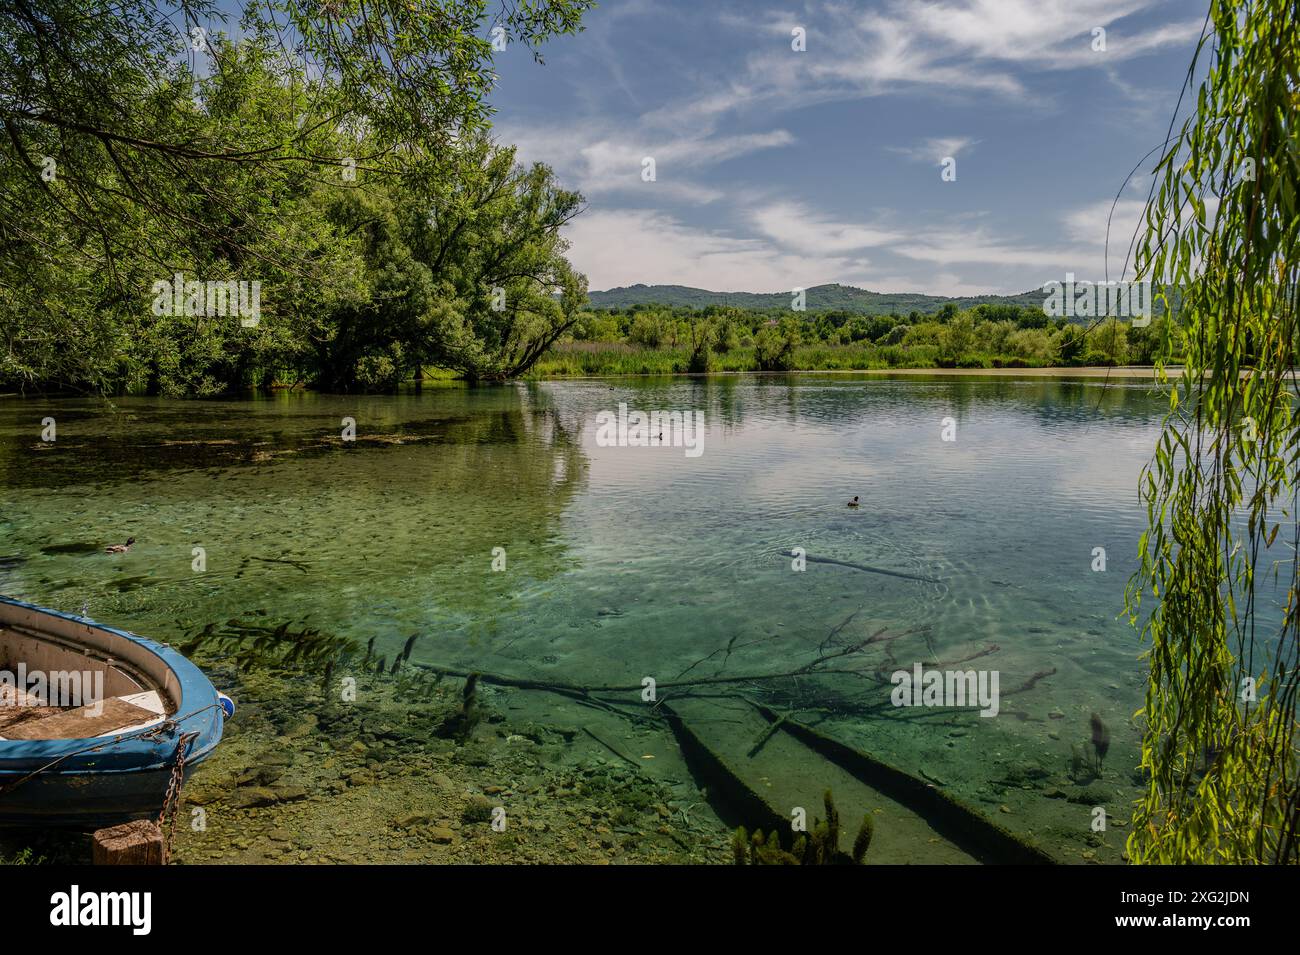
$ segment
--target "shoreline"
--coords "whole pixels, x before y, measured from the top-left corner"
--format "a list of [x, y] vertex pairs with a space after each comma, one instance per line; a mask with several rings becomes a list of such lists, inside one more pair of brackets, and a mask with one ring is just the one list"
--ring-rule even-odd
[[[930, 368], [926, 367], [861, 369], [794, 369], [787, 371], [730, 370], [700, 373], [683, 372], [595, 375], [561, 375], [519, 379], [528, 382], [544, 382], [621, 379], [628, 378], [708, 378], [749, 376], [772, 377], [787, 377], [793, 375], [841, 375], [965, 377], [983, 377], [1016, 378], [1020, 377], [1105, 379], [1111, 378], [1156, 380], [1156, 369], [1152, 366], [1088, 366], [1072, 367], [1044, 366], [1016, 368]], [[1165, 370], [1170, 376], [1182, 374], [1182, 366], [1169, 366]]]
[[[941, 377], [1156, 380], [1156, 369], [1152, 366], [1082, 366], [1076, 367], [1043, 366], [1011, 368], [943, 368], [915, 367], [847, 369], [793, 369], [788, 371], [726, 370], [707, 372], [663, 372], [592, 375], [564, 375], [528, 376], [497, 382], [480, 382], [478, 386], [549, 383], [553, 382], [675, 378], [688, 379], [730, 378], [746, 376], [769, 377], [786, 377], [794, 375]], [[232, 394], [166, 399], [185, 401], [218, 401], [263, 395], [268, 396], [288, 394], [344, 395], [351, 397], [381, 397], [424, 388], [471, 387], [465, 379], [436, 377], [402, 382], [395, 391], [366, 392], [356, 394], [322, 391], [294, 386], [277, 386]], [[0, 399], [39, 400], [97, 397], [84, 394], [1, 392]], [[1171, 379], [1182, 376], [1182, 366], [1168, 366], [1164, 369]], [[158, 396], [127, 394], [98, 397], [118, 398], [145, 398]], [[1250, 372], [1242, 370], [1243, 377]]]

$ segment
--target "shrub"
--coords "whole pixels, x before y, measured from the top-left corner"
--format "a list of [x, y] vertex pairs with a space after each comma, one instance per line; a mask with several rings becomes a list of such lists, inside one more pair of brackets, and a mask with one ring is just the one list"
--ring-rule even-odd
[[910, 330], [910, 326], [905, 324], [901, 324], [895, 326], [879, 339], [878, 344], [886, 346], [897, 346], [902, 345]]
[[687, 372], [697, 374], [707, 373], [717, 369], [717, 365], [710, 347], [706, 345], [691, 354], [686, 367]]
[[400, 361], [401, 347], [396, 345], [383, 351], [369, 353], [358, 359], [356, 364], [355, 377], [358, 387], [365, 391], [391, 391], [396, 389], [400, 381], [401, 375]]
[[670, 331], [663, 317], [657, 313], [651, 312], [639, 312], [634, 316], [628, 335], [629, 339], [635, 343], [651, 348], [657, 348], [668, 338]]
[[778, 327], [763, 327], [755, 338], [755, 357], [758, 369], [762, 371], [790, 371], [795, 367], [794, 350], [798, 343], [799, 333], [798, 326], [792, 319], [784, 319]]

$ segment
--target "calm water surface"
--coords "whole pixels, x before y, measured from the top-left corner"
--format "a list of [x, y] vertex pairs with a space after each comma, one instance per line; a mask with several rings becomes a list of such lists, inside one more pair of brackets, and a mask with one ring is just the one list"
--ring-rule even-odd
[[[0, 399], [0, 592], [41, 603], [168, 639], [204, 623], [254, 615], [300, 621], [367, 642], [390, 656], [418, 632], [414, 659], [572, 683], [639, 685], [643, 679], [790, 671], [811, 660], [819, 648], [916, 628], [916, 633], [872, 646], [865, 670], [973, 658], [970, 667], [998, 669], [1004, 698], [1000, 717], [895, 710], [886, 685], [850, 676], [802, 677], [779, 701], [842, 736], [989, 804], [1007, 801], [1001, 782], [1012, 768], [1039, 764], [1060, 774], [1097, 711], [1112, 728], [1111, 765], [1132, 766], [1139, 732], [1130, 722], [1144, 692], [1137, 639], [1121, 612], [1145, 516], [1135, 494], [1166, 404], [1138, 381], [807, 376], [562, 382], [381, 397], [283, 395], [248, 401]], [[704, 411], [704, 453], [691, 458], [675, 447], [597, 447], [595, 416], [621, 402], [637, 409]], [[806, 553], [935, 579], [924, 583], [816, 562], [798, 574], [781, 552], [798, 546]], [[130, 535], [138, 543], [122, 558], [101, 551]], [[344, 416], [356, 419], [357, 442], [339, 441]], [[41, 442], [41, 420], [56, 418], [57, 441]], [[956, 442], [941, 441], [942, 418], [957, 420]], [[206, 573], [191, 569], [195, 546], [206, 549]], [[506, 570], [492, 572], [493, 548], [505, 548]], [[1126, 768], [1111, 783], [1119, 799], [1130, 782]], [[1092, 570], [1096, 547], [1106, 548], [1106, 572]], [[1053, 668], [1029, 690], [1009, 692]]]

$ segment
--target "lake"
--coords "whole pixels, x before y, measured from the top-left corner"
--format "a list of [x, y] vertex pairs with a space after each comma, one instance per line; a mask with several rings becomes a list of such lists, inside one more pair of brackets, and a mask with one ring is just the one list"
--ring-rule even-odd
[[[1092, 805], [1099, 799], [1123, 821], [1133, 798], [1145, 669], [1122, 603], [1146, 517], [1135, 491], [1167, 406], [1144, 379], [794, 374], [549, 382], [368, 397], [287, 393], [240, 401], [0, 399], [0, 592], [170, 640], [210, 622], [239, 618], [303, 622], [366, 645], [391, 661], [414, 634], [412, 661], [567, 684], [628, 687], [703, 678], [790, 673], [835, 650], [864, 643], [864, 651], [822, 667], [863, 671], [731, 684], [939, 786], [1047, 846], [1072, 846], [1102, 861], [1118, 861], [1123, 830], [1087, 842]], [[896, 708], [886, 675], [918, 664], [997, 671], [1002, 697], [996, 717], [981, 717], [976, 708]], [[622, 403], [630, 410], [702, 413], [699, 454], [654, 438], [649, 448], [597, 442], [597, 419]], [[1092, 713], [1103, 718], [1112, 736], [1103, 779], [1071, 787], [1072, 748], [1086, 750]], [[129, 554], [109, 557], [102, 548], [135, 537]], [[55, 441], [42, 441], [44, 418], [54, 418]], [[352, 418], [356, 440], [342, 438]]]

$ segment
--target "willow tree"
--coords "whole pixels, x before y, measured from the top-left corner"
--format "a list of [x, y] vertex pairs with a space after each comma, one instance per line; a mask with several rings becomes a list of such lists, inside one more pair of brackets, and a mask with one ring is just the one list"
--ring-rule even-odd
[[576, 325], [587, 293], [586, 279], [564, 257], [569, 245], [560, 232], [583, 209], [581, 194], [560, 188], [549, 166], [517, 164], [515, 151], [482, 137], [464, 144], [463, 162], [456, 175], [433, 185], [430, 198], [418, 203], [413, 247], [437, 283], [436, 304], [427, 322], [430, 332], [426, 356], [428, 362], [457, 371], [470, 382], [506, 380], [524, 375], [552, 344]]
[[[511, 44], [533, 50], [552, 37], [577, 32], [593, 0], [11, 0], [0, 5], [0, 383], [103, 388], [125, 376], [114, 356], [129, 355], [140, 336], [136, 321], [152, 279], [206, 267], [209, 278], [262, 280], [269, 270], [281, 284], [327, 284], [317, 242], [284, 242], [301, 228], [319, 235], [317, 222], [293, 223], [296, 200], [312, 182], [357, 189], [407, 189], [451, 174], [463, 142], [488, 129], [495, 56]], [[209, 377], [198, 367], [185, 381]]]
[[1127, 593], [1135, 622], [1150, 608], [1143, 627], [1150, 644], [1142, 765], [1148, 779], [1128, 841], [1129, 858], [1140, 863], [1297, 862], [1297, 548], [1296, 481], [1300, 444], [1295, 382], [1300, 163], [1300, 23], [1291, 0], [1214, 0], [1188, 78], [1188, 90], [1199, 83], [1194, 112], [1172, 134], [1158, 166], [1137, 256], [1138, 274], [1182, 291], [1179, 313], [1185, 358], [1181, 377], [1162, 374], [1172, 406], [1141, 488], [1150, 523], [1141, 543], [1142, 564]]

